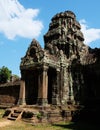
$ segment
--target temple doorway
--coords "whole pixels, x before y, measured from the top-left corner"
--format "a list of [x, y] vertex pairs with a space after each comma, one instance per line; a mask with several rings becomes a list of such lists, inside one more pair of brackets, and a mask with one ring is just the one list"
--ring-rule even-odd
[[49, 67], [48, 72], [48, 98], [47, 96], [48, 100], [48, 104], [52, 104], [52, 99], [54, 95], [55, 91], [54, 88], [55, 90], [56, 80], [56, 69]]
[[32, 105], [37, 103], [38, 93], [38, 71], [36, 70], [27, 70], [26, 75], [25, 81], [26, 91], [26, 104], [28, 105]]

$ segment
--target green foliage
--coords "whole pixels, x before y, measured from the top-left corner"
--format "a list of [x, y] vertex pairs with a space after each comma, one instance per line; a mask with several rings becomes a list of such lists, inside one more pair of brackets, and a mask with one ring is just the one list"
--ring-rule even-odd
[[37, 115], [37, 116], [38, 119], [42, 119], [42, 115], [43, 117], [42, 113], [39, 112]]
[[12, 73], [11, 70], [10, 71], [7, 67], [3, 66], [4, 67], [0, 68], [0, 83], [5, 83], [10, 80], [10, 78], [12, 74], [10, 73]]

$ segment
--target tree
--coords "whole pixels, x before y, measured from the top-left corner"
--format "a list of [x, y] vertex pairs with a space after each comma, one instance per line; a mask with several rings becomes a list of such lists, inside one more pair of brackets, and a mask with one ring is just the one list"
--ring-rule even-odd
[[10, 79], [12, 75], [11, 69], [10, 71], [7, 67], [3, 66], [4, 67], [0, 68], [0, 83], [5, 83], [10, 80]]

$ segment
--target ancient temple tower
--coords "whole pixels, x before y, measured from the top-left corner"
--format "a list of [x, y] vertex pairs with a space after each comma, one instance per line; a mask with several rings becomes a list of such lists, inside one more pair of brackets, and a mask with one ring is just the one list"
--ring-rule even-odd
[[85, 64], [84, 58], [88, 53], [88, 47], [84, 45], [83, 41], [85, 40], [81, 31], [81, 27], [79, 23], [76, 19], [76, 17], [74, 13], [70, 11], [66, 11], [57, 14], [51, 19], [51, 23], [49, 24], [49, 28], [47, 33], [44, 36], [44, 42], [45, 46], [43, 50], [39, 43], [34, 38], [30, 45], [26, 53], [26, 54], [21, 60], [20, 68], [21, 72], [21, 79], [20, 94], [18, 104], [22, 105], [24, 104], [31, 105], [35, 104], [42, 105], [52, 104], [53, 105], [62, 105], [62, 104], [66, 105], [69, 103], [73, 103], [80, 102], [79, 98], [83, 95], [80, 92], [83, 87], [83, 75], [81, 74], [81, 70], [80, 68], [81, 64]]

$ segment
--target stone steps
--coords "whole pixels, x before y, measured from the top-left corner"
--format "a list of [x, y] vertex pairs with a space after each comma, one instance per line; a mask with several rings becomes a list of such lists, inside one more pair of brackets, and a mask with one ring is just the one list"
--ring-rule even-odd
[[21, 117], [23, 112], [24, 111], [19, 109], [16, 109], [12, 110], [10, 114], [9, 114], [7, 119], [11, 120], [15, 120], [13, 121], [21, 119]]
[[15, 120], [17, 119], [13, 117], [9, 117], [7, 119], [16, 121]]

